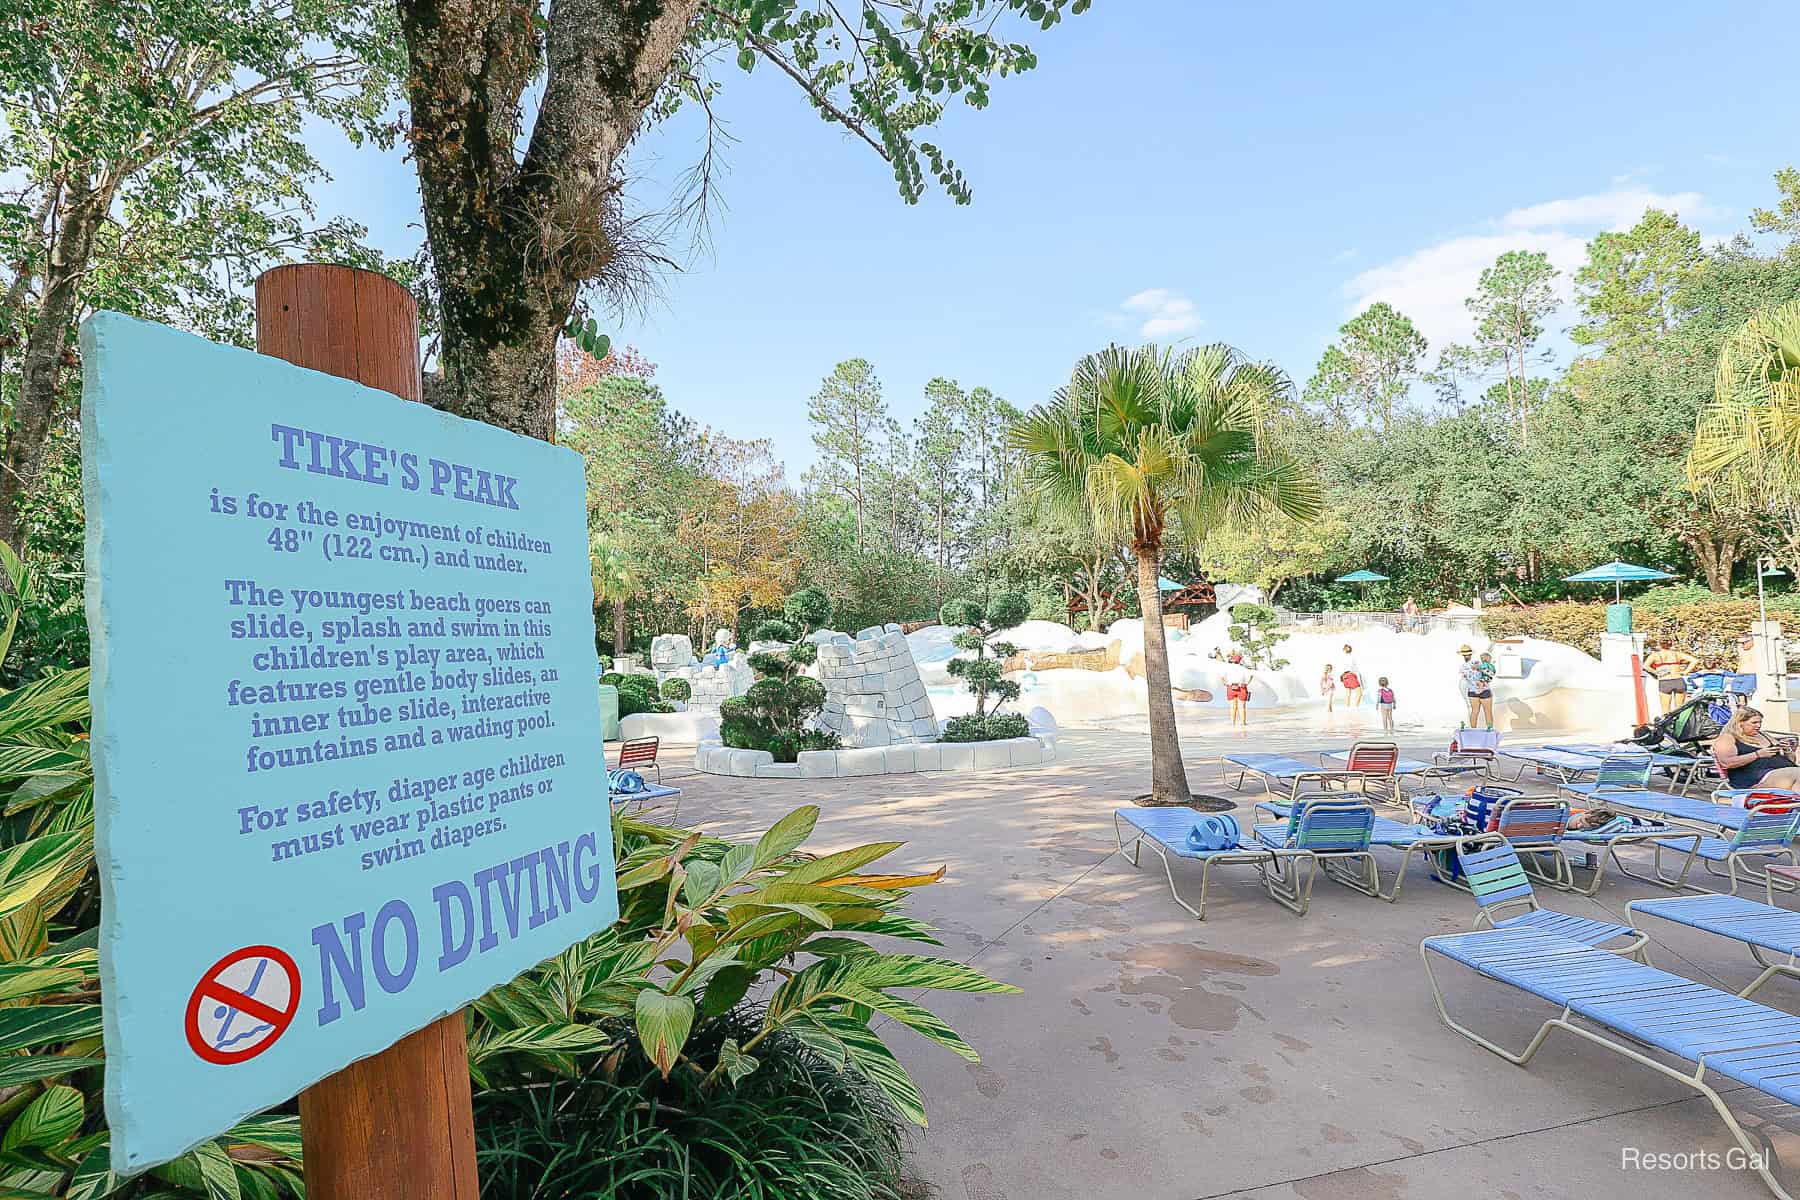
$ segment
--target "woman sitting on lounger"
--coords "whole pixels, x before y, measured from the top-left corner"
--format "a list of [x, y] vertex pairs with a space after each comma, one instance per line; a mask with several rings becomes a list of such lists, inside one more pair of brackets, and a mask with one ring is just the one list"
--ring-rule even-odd
[[1759, 710], [1747, 706], [1737, 710], [1711, 745], [1717, 765], [1733, 788], [1800, 788], [1800, 770], [1784, 745], [1762, 732], [1763, 716]]

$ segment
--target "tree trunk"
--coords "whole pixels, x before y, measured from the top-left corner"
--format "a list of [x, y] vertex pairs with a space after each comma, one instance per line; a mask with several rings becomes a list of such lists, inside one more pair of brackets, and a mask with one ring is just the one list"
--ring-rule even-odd
[[1152, 777], [1152, 803], [1185, 804], [1191, 796], [1183, 762], [1174, 708], [1168, 652], [1159, 587], [1159, 554], [1156, 546], [1135, 546], [1140, 606], [1144, 624], [1144, 666], [1148, 700]]
[[626, 652], [627, 645], [626, 602], [622, 597], [613, 599], [613, 628], [615, 657]]
[[1701, 566], [1709, 587], [1714, 593], [1729, 594], [1732, 572], [1738, 557], [1738, 546], [1735, 539], [1696, 535], [1685, 539]]
[[21, 358], [21, 374], [13, 424], [0, 465], [0, 540], [21, 550], [19, 502], [28, 495], [42, 467], [44, 449], [58, 406], [58, 384], [69, 332], [80, 313], [79, 281], [88, 267], [95, 237], [110, 201], [110, 192], [71, 189], [53, 251], [45, 269], [45, 290]]

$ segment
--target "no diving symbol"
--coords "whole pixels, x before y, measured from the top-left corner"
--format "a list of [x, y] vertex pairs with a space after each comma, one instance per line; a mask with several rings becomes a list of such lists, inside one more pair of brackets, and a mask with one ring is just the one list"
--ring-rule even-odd
[[248, 1061], [273, 1045], [290, 1026], [300, 1004], [300, 976], [293, 958], [274, 946], [256, 945], [237, 950], [221, 959], [202, 975], [188, 1002], [184, 1024], [188, 1043], [198, 1056], [209, 1063], [228, 1065]]

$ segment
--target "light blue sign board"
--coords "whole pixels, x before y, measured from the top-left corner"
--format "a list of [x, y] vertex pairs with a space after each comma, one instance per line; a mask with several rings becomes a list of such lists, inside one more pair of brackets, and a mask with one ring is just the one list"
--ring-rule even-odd
[[165, 1161], [470, 1001], [614, 921], [617, 913], [598, 706], [584, 473], [577, 454], [280, 361], [104, 312], [84, 324], [83, 447], [103, 982], [107, 1112], [115, 1170], [134, 1171]]

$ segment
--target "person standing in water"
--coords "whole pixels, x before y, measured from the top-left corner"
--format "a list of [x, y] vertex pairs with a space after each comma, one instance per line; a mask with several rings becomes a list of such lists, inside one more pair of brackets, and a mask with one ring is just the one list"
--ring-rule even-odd
[[1389, 732], [1394, 731], [1395, 694], [1389, 683], [1389, 679], [1385, 676], [1378, 678], [1377, 707], [1380, 714], [1383, 730]]
[[1332, 664], [1326, 663], [1324, 669], [1320, 684], [1321, 694], [1325, 700], [1328, 714], [1334, 711], [1334, 700], [1337, 683]]
[[1460, 688], [1468, 704], [1468, 724], [1470, 728], [1493, 728], [1491, 677], [1480, 664], [1474, 661], [1472, 648], [1466, 643], [1459, 648], [1461, 663], [1459, 670]]
[[1233, 652], [1223, 672], [1230, 713], [1230, 723], [1234, 726], [1247, 726], [1247, 708], [1250, 697], [1250, 684], [1252, 675], [1241, 654]]
[[1346, 705], [1350, 708], [1360, 707], [1364, 688], [1364, 679], [1351, 644], [1346, 643], [1343, 647], [1345, 666], [1342, 673], [1341, 681], [1346, 691]]

